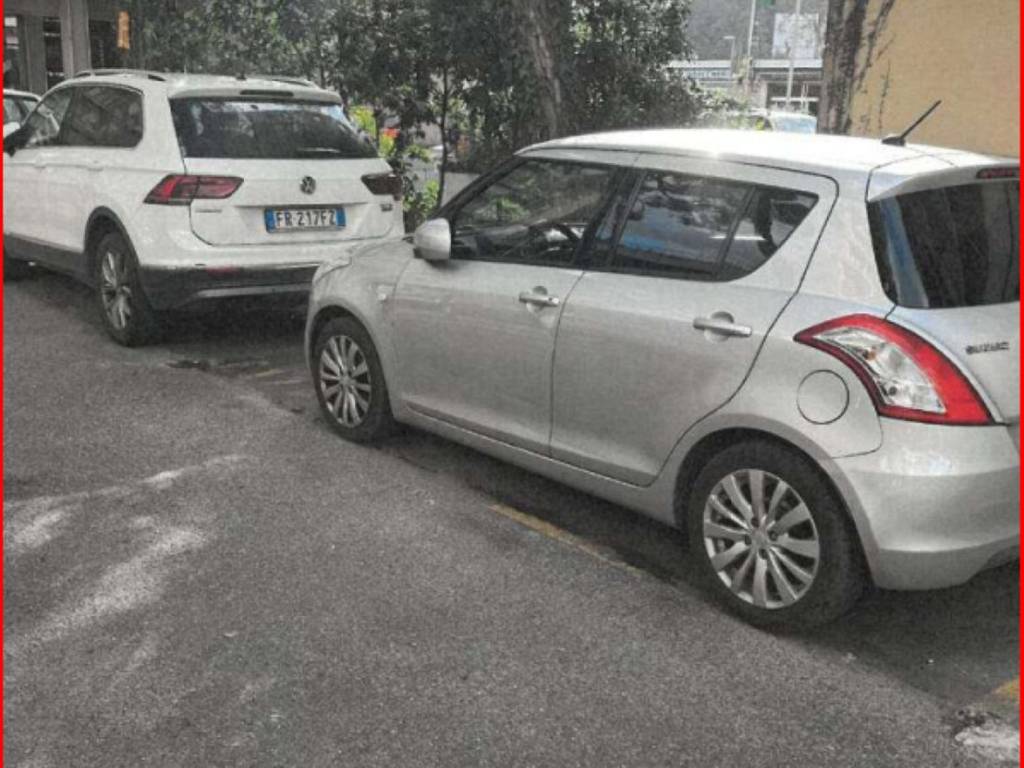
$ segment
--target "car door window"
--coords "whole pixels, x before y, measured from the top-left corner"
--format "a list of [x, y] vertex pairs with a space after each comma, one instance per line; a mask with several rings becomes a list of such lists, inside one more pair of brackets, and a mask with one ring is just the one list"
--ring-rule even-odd
[[527, 160], [498, 178], [460, 208], [452, 218], [453, 245], [452, 256], [457, 259], [496, 261], [564, 266], [573, 263], [578, 246], [590, 226], [599, 215], [617, 179], [617, 168], [547, 160]]
[[727, 240], [749, 193], [749, 187], [742, 184], [671, 173], [654, 172], [646, 174], [630, 208], [611, 264], [611, 270], [646, 275], [701, 280], [715, 280]]
[[136, 146], [142, 137], [142, 98], [140, 93], [126, 88], [116, 87], [90, 86], [75, 88], [75, 96], [63, 125], [62, 144], [73, 146], [119, 147], [126, 148]]
[[818, 200], [813, 194], [778, 188], [760, 187], [754, 190], [748, 201], [730, 244], [718, 276], [719, 280], [731, 280], [740, 278], [758, 269], [777, 251], [806, 217]]
[[34, 112], [30, 115], [25, 124], [26, 137], [25, 146], [27, 148], [53, 145], [59, 143], [61, 127], [72, 96], [72, 89], [65, 88], [51, 94], [42, 100]]

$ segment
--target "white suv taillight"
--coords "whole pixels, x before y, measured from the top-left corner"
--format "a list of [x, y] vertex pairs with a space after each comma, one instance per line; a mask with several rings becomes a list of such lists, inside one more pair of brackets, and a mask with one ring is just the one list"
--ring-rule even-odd
[[906, 420], [959, 425], [979, 425], [992, 423], [992, 417], [978, 393], [959, 369], [935, 347], [909, 330], [876, 316], [855, 314], [828, 321], [797, 333], [795, 340], [832, 355], [844, 363], [861, 379], [871, 396], [880, 415]]
[[229, 197], [242, 185], [243, 179], [236, 177], [186, 175], [173, 174], [165, 177], [150, 191], [144, 202], [150, 204], [177, 205], [187, 205], [196, 199], [224, 199]]

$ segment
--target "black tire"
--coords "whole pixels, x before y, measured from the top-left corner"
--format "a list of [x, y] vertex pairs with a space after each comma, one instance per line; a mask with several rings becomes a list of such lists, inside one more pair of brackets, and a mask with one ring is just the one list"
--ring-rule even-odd
[[[857, 534], [842, 505], [818, 468], [796, 451], [768, 441], [752, 441], [727, 447], [708, 461], [695, 480], [690, 497], [687, 522], [691, 550], [700, 562], [699, 568], [710, 589], [726, 607], [754, 625], [796, 628], [808, 628], [831, 621], [851, 609], [863, 593], [867, 574]], [[757, 476], [762, 478], [761, 526], [753, 525], [749, 535], [734, 537], [741, 529], [711, 504], [712, 491], [727, 511], [743, 513], [728, 494], [728, 477], [738, 480], [735, 488], [747, 502], [757, 497], [753, 490]], [[801, 500], [810, 519], [785, 528], [786, 513], [796, 508]], [[727, 561], [730, 556], [723, 551], [733, 547], [740, 553], [720, 573], [713, 565], [710, 549]], [[788, 547], [814, 550], [813, 541], [817, 544], [817, 560], [796, 553]], [[757, 605], [754, 584], [758, 569], [763, 574], [759, 594], [761, 606]], [[774, 515], [768, 514], [776, 489], [780, 494]], [[729, 536], [715, 537], [723, 526], [730, 529]], [[804, 513], [798, 510], [788, 521], [805, 518]], [[705, 540], [705, 514], [712, 525]], [[806, 585], [801, 579], [813, 570], [813, 577]], [[803, 571], [790, 570], [783, 558]]]
[[315, 340], [311, 362], [313, 380], [319, 404], [326, 421], [342, 438], [357, 443], [378, 442], [394, 433], [396, 425], [391, 412], [388, 391], [377, 351], [368, 333], [360, 323], [351, 317], [337, 317], [327, 322], [320, 330]]
[[144, 345], [156, 340], [159, 334], [160, 323], [146, 296], [139, 278], [137, 258], [131, 245], [123, 235], [116, 231], [107, 233], [98, 242], [94, 253], [96, 296], [102, 322], [109, 335], [121, 345], [131, 347]]
[[18, 259], [5, 256], [3, 260], [3, 275], [4, 281], [14, 281], [23, 279], [30, 276], [32, 270], [31, 266], [28, 262]]

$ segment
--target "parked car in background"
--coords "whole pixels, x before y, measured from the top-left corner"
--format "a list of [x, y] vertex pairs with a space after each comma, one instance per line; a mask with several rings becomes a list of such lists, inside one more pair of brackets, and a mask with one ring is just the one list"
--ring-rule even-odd
[[533, 146], [456, 197], [409, 239], [352, 250], [318, 269], [312, 283], [305, 348], [324, 419], [342, 436], [355, 442], [381, 439], [398, 421], [435, 432], [684, 529], [710, 586], [726, 604], [754, 623], [803, 625], [829, 620], [854, 604], [869, 578], [884, 588], [917, 589], [951, 586], [1018, 555], [1019, 398], [1018, 163], [950, 150], [851, 138], [723, 131], [660, 130], [584, 136]]
[[125, 345], [143, 344], [159, 331], [161, 311], [238, 297], [305, 299], [313, 271], [343, 243], [404, 235], [401, 181], [346, 119], [338, 96], [301, 80], [168, 74], [130, 71], [84, 72], [48, 92], [24, 125], [4, 140], [4, 220], [5, 274], [17, 274], [30, 261], [77, 276], [94, 287], [105, 325], [112, 338]]
[[4, 137], [18, 129], [28, 115], [39, 101], [39, 97], [29, 92], [10, 89], [5, 89], [3, 94], [4, 108]]
[[817, 132], [817, 117], [806, 113], [780, 110], [752, 109], [744, 111], [737, 111], [715, 116], [709, 120], [705, 127], [731, 128], [751, 130], [813, 134]]

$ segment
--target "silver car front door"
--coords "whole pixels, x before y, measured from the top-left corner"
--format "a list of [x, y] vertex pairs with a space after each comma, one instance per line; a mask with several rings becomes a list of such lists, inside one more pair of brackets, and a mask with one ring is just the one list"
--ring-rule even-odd
[[553, 427], [551, 449], [553, 457], [632, 484], [645, 485], [654, 480], [680, 436], [697, 421], [727, 402], [742, 384], [772, 324], [796, 289], [835, 199], [835, 182], [821, 177], [681, 158], [663, 158], [638, 171], [633, 197], [617, 202], [600, 228], [587, 269], [567, 303], [561, 321], [553, 370]]
[[456, 210], [447, 213], [453, 234], [452, 259], [438, 263], [415, 259], [404, 272], [395, 292], [394, 333], [399, 371], [400, 395], [413, 410], [539, 453], [547, 453], [551, 422], [551, 367], [555, 338], [564, 303], [583, 273], [574, 265], [576, 252], [587, 229], [597, 219], [620, 170], [610, 167], [544, 160], [524, 160], [501, 175]]

